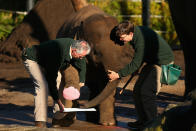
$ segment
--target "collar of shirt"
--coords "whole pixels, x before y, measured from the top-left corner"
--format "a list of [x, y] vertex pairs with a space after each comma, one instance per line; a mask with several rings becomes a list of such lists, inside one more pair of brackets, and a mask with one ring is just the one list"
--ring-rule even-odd
[[70, 46], [69, 56], [70, 54], [70, 59], [72, 59], [71, 51], [71, 47]]

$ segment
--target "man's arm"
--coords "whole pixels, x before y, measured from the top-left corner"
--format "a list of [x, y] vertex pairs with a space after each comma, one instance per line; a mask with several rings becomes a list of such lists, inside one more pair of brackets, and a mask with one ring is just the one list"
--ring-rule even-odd
[[135, 51], [134, 56], [131, 62], [125, 66], [125, 67], [121, 69], [117, 72], [116, 72], [109, 70], [108, 69], [108, 73], [109, 71], [108, 76], [110, 80], [111, 81], [115, 80], [119, 78], [124, 77], [128, 75], [133, 73], [139, 69], [142, 63], [143, 62], [145, 49], [144, 41], [142, 38], [135, 41], [136, 45], [135, 43], [135, 49], [134, 49]]
[[86, 75], [86, 58], [85, 57], [81, 59], [74, 59], [74, 62], [73, 60], [72, 64], [77, 70], [79, 75], [80, 83], [85, 83]]
[[81, 87], [85, 85], [84, 83], [80, 82], [79, 85]]
[[57, 72], [55, 71], [50, 71], [52, 70], [46, 72], [46, 78], [48, 83], [48, 87], [51, 95], [53, 99], [54, 100], [58, 100], [59, 98], [57, 87], [56, 85], [57, 83], [56, 84]]
[[58, 89], [57, 91], [57, 86], [55, 85], [57, 85], [56, 81], [57, 77], [57, 75], [56, 71], [49, 71], [46, 75], [47, 77], [46, 78], [48, 82], [48, 87], [51, 95], [53, 99], [58, 105], [60, 109], [60, 112], [63, 112], [64, 110], [64, 106], [59, 98]]
[[118, 71], [119, 77], [124, 77], [128, 75], [133, 73], [139, 69], [142, 64], [142, 63], [144, 59], [145, 47], [143, 38], [139, 38], [141, 39], [137, 39], [135, 42], [135, 49], [134, 49], [135, 51], [134, 56], [131, 62], [125, 66], [125, 67]]

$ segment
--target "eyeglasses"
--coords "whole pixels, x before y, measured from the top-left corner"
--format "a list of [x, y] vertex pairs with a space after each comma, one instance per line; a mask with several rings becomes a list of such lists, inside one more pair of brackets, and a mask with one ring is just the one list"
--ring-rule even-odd
[[124, 40], [128, 35], [126, 34], [121, 35], [120, 38], [119, 36], [120, 40]]

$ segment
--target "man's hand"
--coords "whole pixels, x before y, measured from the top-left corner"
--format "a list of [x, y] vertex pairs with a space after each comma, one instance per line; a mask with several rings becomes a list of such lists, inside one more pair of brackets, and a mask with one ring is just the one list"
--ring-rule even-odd
[[79, 85], [80, 87], [84, 86], [84, 83], [80, 82]]
[[60, 111], [61, 112], [65, 111], [64, 110], [64, 106], [59, 98], [57, 101]]
[[107, 71], [108, 73], [108, 77], [110, 80], [109, 81], [111, 82], [119, 78], [120, 78], [118, 74], [119, 73], [117, 73], [113, 71], [109, 70]]

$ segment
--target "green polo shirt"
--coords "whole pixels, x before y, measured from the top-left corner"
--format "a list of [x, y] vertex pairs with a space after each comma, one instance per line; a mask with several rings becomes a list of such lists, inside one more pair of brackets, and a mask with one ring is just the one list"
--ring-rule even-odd
[[86, 63], [85, 58], [81, 59], [71, 59], [70, 52], [70, 47], [74, 40], [70, 38], [58, 38], [60, 39], [52, 40], [48, 41], [40, 44], [41, 45], [35, 45], [30, 48], [27, 48], [26, 51], [26, 58], [31, 60], [35, 61], [44, 68], [44, 73], [47, 80], [50, 93], [54, 100], [55, 100], [59, 99], [58, 92], [56, 85], [57, 84], [56, 81], [58, 73], [59, 70], [63, 70], [65, 69], [71, 64], [78, 70], [79, 74], [80, 82], [85, 82], [86, 68]]
[[144, 26], [135, 26], [134, 30], [133, 39], [130, 43], [135, 51], [134, 56], [131, 62], [132, 63], [127, 64], [124, 68], [118, 71], [119, 76], [122, 77], [126, 76], [134, 72], [139, 69], [143, 62], [145, 62], [148, 64], [152, 64], [163, 65], [171, 63], [173, 60], [174, 62], [174, 57], [173, 52], [168, 43], [159, 35], [151, 29]]

